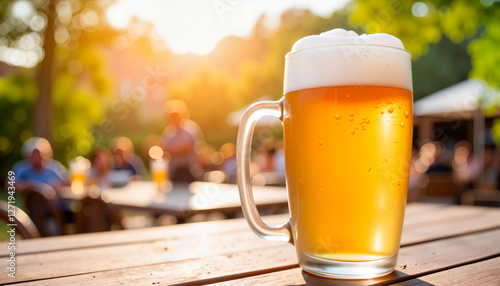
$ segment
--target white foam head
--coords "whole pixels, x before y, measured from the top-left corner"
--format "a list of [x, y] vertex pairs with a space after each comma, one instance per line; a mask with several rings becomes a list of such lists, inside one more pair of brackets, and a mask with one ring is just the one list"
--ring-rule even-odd
[[291, 51], [286, 55], [284, 87], [284, 93], [309, 88], [336, 86], [381, 86], [401, 88], [412, 91], [411, 63], [410, 55], [404, 48], [403, 43], [396, 37], [382, 33], [367, 35], [359, 35], [355, 32], [342, 29], [335, 29], [318, 35], [308, 36], [297, 41], [293, 46]]

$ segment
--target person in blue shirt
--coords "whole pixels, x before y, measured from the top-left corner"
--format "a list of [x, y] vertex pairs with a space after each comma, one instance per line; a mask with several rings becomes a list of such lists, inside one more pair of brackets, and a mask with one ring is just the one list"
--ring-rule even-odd
[[45, 139], [40, 137], [32, 137], [25, 142], [23, 146], [22, 153], [27, 159], [19, 162], [14, 165], [12, 169], [16, 175], [17, 179], [16, 186], [22, 190], [26, 185], [34, 183], [42, 183], [47, 184], [55, 188], [67, 183], [68, 175], [67, 171], [61, 163], [53, 159], [52, 158], [52, 149], [49, 142]]
[[[16, 175], [16, 188], [21, 192], [28, 187], [41, 183], [49, 185], [55, 189], [68, 183], [68, 173], [62, 164], [52, 158], [52, 149], [49, 142], [45, 139], [40, 137], [33, 137], [24, 142], [22, 153], [28, 158], [15, 164], [12, 169]], [[68, 205], [63, 202], [59, 201], [59, 207], [66, 221], [71, 223], [73, 220], [73, 214]]]

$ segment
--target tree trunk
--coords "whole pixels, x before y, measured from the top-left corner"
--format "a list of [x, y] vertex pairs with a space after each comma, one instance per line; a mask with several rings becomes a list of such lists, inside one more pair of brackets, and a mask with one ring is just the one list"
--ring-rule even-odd
[[36, 102], [34, 113], [34, 134], [37, 136], [43, 137], [47, 139], [52, 143], [52, 103], [51, 96], [53, 80], [53, 61], [55, 46], [54, 31], [55, 5], [55, 0], [49, 0], [46, 13], [47, 17], [47, 26], [45, 31], [43, 47], [44, 53], [44, 57], [40, 65], [38, 77], [39, 95]]

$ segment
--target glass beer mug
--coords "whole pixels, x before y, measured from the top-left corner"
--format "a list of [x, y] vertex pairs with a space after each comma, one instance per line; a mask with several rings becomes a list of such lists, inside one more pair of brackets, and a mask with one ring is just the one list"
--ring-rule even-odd
[[[413, 128], [411, 63], [410, 56], [399, 39], [386, 34], [358, 35], [352, 31], [337, 29], [318, 35], [305, 37], [297, 42], [286, 56], [283, 99], [273, 102], [260, 102], [253, 105], [246, 111], [239, 128], [237, 148], [238, 183], [243, 211], [250, 226], [257, 235], [265, 239], [289, 242], [295, 245], [299, 263], [304, 270], [320, 276], [347, 279], [362, 279], [383, 276], [393, 271], [397, 260], [407, 195]], [[259, 216], [251, 192], [249, 165], [252, 133], [258, 119], [264, 116], [274, 116], [283, 122], [286, 177], [290, 216], [290, 220], [280, 226], [267, 225]]]

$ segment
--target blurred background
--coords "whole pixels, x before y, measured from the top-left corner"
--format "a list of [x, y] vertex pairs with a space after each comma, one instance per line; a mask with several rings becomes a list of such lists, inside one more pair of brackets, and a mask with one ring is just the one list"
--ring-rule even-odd
[[[400, 38], [412, 55], [415, 106], [414, 155], [411, 164], [410, 201], [433, 196], [430, 191], [434, 171], [447, 174], [444, 179], [439, 177], [437, 189], [450, 188], [454, 190], [438, 196], [464, 203], [470, 195], [462, 196], [470, 189], [498, 189], [498, 149], [495, 144], [500, 144], [500, 123], [496, 118], [499, 105], [500, 69], [500, 2], [495, 0], [442, 0], [420, 1], [378, 0], [315, 1], [169, 0], [132, 1], [128, 0], [2, 0], [0, 6], [0, 179], [3, 183], [15, 163], [23, 159], [22, 148], [24, 142], [34, 136], [46, 138], [52, 145], [53, 157], [67, 167], [78, 156], [89, 157], [96, 146], [111, 146], [115, 137], [124, 136], [130, 139], [137, 155], [146, 163], [149, 159], [149, 148], [160, 141], [165, 128], [173, 120], [165, 115], [164, 104], [170, 100], [181, 100], [186, 104], [191, 120], [197, 124], [203, 136], [203, 142], [194, 146], [202, 174], [223, 169], [226, 177], [218, 181], [233, 182], [234, 164], [227, 161], [233, 157], [239, 116], [248, 105], [262, 99], [276, 100], [282, 97], [284, 57], [295, 41], [302, 37], [337, 28], [351, 29], [361, 33], [387, 32]], [[280, 150], [281, 126], [259, 127], [255, 139], [256, 169], [263, 172], [280, 170], [266, 159], [267, 154], [272, 156]]]

